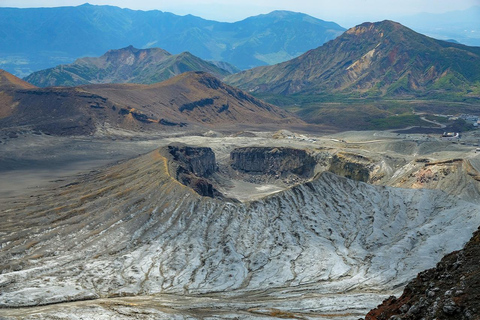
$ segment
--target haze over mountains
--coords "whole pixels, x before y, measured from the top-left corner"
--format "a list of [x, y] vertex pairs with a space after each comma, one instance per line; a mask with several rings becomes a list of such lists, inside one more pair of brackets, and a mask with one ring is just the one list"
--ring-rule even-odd
[[444, 40], [452, 39], [466, 45], [473, 46], [480, 46], [480, 6], [476, 6], [465, 10], [453, 11], [440, 14], [422, 13], [413, 16], [405, 17], [399, 17], [398, 21], [420, 33], [425, 34], [434, 38]]
[[287, 95], [296, 93], [309, 94], [329, 94], [352, 95], [364, 97], [376, 96], [385, 97], [425, 95], [430, 96], [446, 92], [452, 94], [459, 93], [476, 96], [480, 96], [480, 48], [467, 46], [436, 40], [417, 33], [395, 22], [385, 21], [376, 23], [365, 23], [350, 29], [336, 39], [287, 62], [271, 66], [260, 67], [230, 76], [225, 80], [231, 84], [252, 92], [263, 92]]
[[3, 33], [0, 39], [0, 54], [3, 59], [2, 68], [19, 76], [25, 76], [32, 72], [61, 64], [69, 63], [80, 57], [91, 56], [98, 56], [109, 50], [132, 45], [137, 48], [160, 47], [174, 54], [188, 51], [202, 59], [228, 62], [241, 69], [288, 60], [333, 39], [345, 30], [339, 25], [311, 17], [305, 14], [281, 11], [249, 18], [235, 23], [225, 23], [207, 20], [189, 15], [181, 16], [159, 11], [136, 11], [109, 6], [94, 6], [87, 4], [76, 7], [41, 8], [28, 9], [0, 8], [0, 27]]
[[[163, 81], [187, 71], [201, 71], [208, 72], [220, 78], [233, 73], [194, 56], [188, 52], [172, 55], [161, 48], [137, 49], [131, 46], [116, 50], [110, 50], [99, 58], [80, 58], [73, 63], [35, 72], [25, 78], [26, 81], [39, 87], [56, 86], [71, 86], [100, 83], [129, 83], [150, 84]], [[225, 63], [223, 67], [236, 71], [240, 70]]]

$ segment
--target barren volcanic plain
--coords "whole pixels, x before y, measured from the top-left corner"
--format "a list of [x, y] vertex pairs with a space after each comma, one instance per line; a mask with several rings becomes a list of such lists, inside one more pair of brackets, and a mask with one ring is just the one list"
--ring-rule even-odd
[[389, 295], [400, 295], [405, 285], [421, 271], [434, 266], [445, 254], [462, 248], [480, 224], [480, 158], [475, 146], [479, 138], [476, 132], [461, 137], [464, 144], [441, 141], [439, 136], [388, 132], [350, 132], [319, 135], [282, 130], [266, 132], [233, 130], [211, 131], [135, 134], [128, 130], [98, 131], [92, 136], [70, 137], [27, 133], [3, 134], [0, 146], [2, 178], [0, 182], [0, 318], [5, 319], [261, 319], [284, 318], [317, 319], [359, 319]]

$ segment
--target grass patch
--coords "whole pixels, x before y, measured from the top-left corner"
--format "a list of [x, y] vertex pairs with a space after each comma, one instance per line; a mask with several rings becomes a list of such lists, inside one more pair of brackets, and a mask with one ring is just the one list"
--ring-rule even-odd
[[424, 116], [427, 120], [433, 121], [444, 124], [447, 124], [453, 122], [450, 120], [448, 120], [448, 117], [436, 116], [437, 115], [428, 114]]
[[[414, 112], [421, 112], [426, 113], [427, 119], [450, 125], [447, 118], [435, 116], [433, 114], [447, 114], [458, 115], [463, 113], [470, 114], [480, 114], [480, 99], [476, 97], [438, 92], [430, 92], [422, 97], [406, 96], [402, 98], [389, 99], [367, 94], [363, 96], [358, 95], [332, 94], [318, 94], [312, 95], [296, 94], [287, 96], [271, 94], [256, 94], [256, 97], [294, 113], [307, 122], [317, 124], [333, 126], [340, 130], [381, 130], [405, 128], [411, 126], [419, 126], [430, 127], [435, 126], [422, 120]], [[457, 123], [455, 127], [463, 129], [458, 131], [472, 130], [468, 127]]]
[[405, 114], [401, 115], [395, 115], [384, 118], [374, 119], [370, 120], [370, 126], [365, 127], [368, 129], [382, 130], [391, 129], [397, 129], [404, 128], [412, 126], [432, 126], [427, 122], [423, 121], [418, 115], [410, 114]]

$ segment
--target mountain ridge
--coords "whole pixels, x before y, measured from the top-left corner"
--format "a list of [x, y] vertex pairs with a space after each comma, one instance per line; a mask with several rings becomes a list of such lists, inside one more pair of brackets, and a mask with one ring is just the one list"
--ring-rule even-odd
[[130, 45], [125, 48], [110, 50], [99, 57], [87, 57], [78, 59], [73, 63], [35, 72], [23, 79], [39, 87], [54, 86], [75, 86], [87, 84], [116, 83], [131, 83], [150, 84], [162, 81], [187, 71], [203, 71], [208, 72], [218, 77], [223, 77], [231, 73], [209, 62], [203, 60], [187, 52], [174, 55], [160, 48], [138, 49]]
[[267, 92], [279, 94], [290, 94], [299, 93], [308, 94], [325, 93], [354, 94], [367, 96], [395, 96], [410, 95], [429, 91], [461, 93], [474, 90], [476, 82], [480, 81], [480, 48], [466, 46], [433, 39], [417, 33], [393, 21], [386, 20], [378, 23], [365, 23], [352, 28], [337, 38], [292, 60], [275, 65], [255, 68], [227, 77], [226, 82], [252, 92]]
[[[138, 11], [110, 6], [83, 5], [78, 7], [42, 8], [24, 9], [0, 8], [0, 26], [6, 35], [0, 40], [0, 53], [7, 58], [3, 68], [16, 74], [23, 74], [72, 61], [83, 56], [97, 56], [113, 48], [121, 48], [130, 44], [138, 48], [145, 48], [159, 46], [174, 54], [187, 51], [205, 60], [225, 61], [241, 69], [287, 60], [340, 35], [345, 29], [336, 24], [311, 17], [306, 21], [302, 20], [305, 14], [291, 13], [290, 17], [300, 17], [296, 23], [291, 23], [286, 19], [279, 19], [265, 15], [261, 17], [252, 17], [233, 23], [227, 23], [208, 20], [190, 15], [182, 16], [156, 10], [146, 11]], [[78, 30], [72, 34], [66, 35], [63, 30]], [[16, 63], [20, 56], [23, 65]]]

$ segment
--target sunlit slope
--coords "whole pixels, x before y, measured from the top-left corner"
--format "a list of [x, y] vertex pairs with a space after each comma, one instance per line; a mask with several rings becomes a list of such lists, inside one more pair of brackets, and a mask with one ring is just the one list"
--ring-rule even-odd
[[402, 97], [407, 96], [432, 97], [444, 94], [460, 94], [478, 96], [480, 76], [480, 48], [461, 45], [433, 39], [415, 32], [395, 22], [388, 21], [373, 23], [365, 23], [352, 28], [337, 38], [316, 49], [310, 51], [297, 58], [280, 64], [252, 69], [228, 77], [227, 82], [243, 89], [259, 93], [294, 94], [334, 94], [355, 97]]

